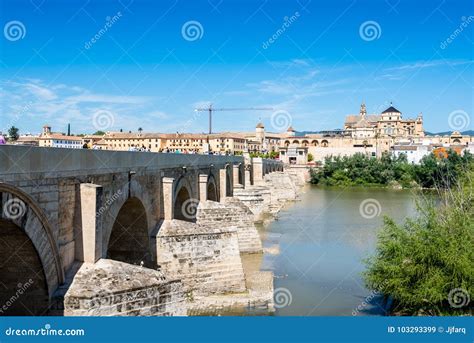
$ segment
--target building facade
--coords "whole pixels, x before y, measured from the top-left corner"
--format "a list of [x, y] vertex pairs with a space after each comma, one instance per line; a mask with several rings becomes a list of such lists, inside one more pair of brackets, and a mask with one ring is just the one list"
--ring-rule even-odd
[[69, 148], [75, 149], [79, 149], [83, 147], [82, 137], [76, 136], [71, 136], [65, 135], [61, 133], [53, 133], [50, 126], [44, 125], [42, 134], [38, 137], [38, 145], [41, 147]]
[[[155, 152], [214, 154], [233, 154], [278, 152], [281, 159], [287, 163], [306, 164], [309, 158], [317, 162], [324, 162], [325, 158], [331, 156], [348, 156], [359, 153], [372, 157], [380, 157], [383, 153], [390, 152], [396, 155], [404, 153], [412, 163], [418, 163], [422, 157], [437, 148], [459, 147], [463, 151], [474, 144], [472, 137], [455, 131], [451, 135], [439, 136], [426, 136], [423, 127], [423, 117], [420, 113], [415, 119], [404, 119], [400, 111], [391, 106], [379, 114], [367, 114], [365, 103], [360, 106], [359, 114], [346, 116], [343, 129], [300, 135], [291, 126], [283, 133], [267, 132], [263, 123], [259, 122], [253, 132], [229, 132], [209, 134], [181, 133], [171, 134], [167, 133], [117, 132], [108, 132], [104, 135], [69, 136], [51, 132], [50, 126], [45, 126], [38, 140], [39, 146], [74, 148], [85, 147], [95, 149], [131, 151], [137, 150]], [[23, 144], [28, 144], [27, 139]]]

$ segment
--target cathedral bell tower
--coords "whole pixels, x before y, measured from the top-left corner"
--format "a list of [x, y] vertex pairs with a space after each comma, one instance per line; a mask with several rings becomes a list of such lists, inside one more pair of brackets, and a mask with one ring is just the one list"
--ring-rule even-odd
[[367, 114], [366, 107], [365, 103], [362, 103], [360, 107], [360, 116], [363, 118], [365, 118], [366, 114]]

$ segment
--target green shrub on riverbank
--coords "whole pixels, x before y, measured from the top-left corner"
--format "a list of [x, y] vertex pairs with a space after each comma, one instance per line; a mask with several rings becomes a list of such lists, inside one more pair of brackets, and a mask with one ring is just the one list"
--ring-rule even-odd
[[418, 205], [419, 215], [417, 219], [408, 219], [402, 226], [387, 217], [380, 233], [375, 255], [367, 260], [367, 270], [364, 274], [367, 287], [393, 299], [392, 313], [404, 315], [446, 315], [473, 314], [474, 288], [474, 196], [473, 192], [474, 178], [474, 164], [470, 164], [464, 177], [441, 192], [441, 204], [425, 199]]
[[418, 166], [408, 163], [405, 155], [400, 155], [398, 158], [390, 154], [385, 154], [379, 159], [373, 158], [363, 154], [356, 154], [351, 156], [335, 157], [327, 157], [322, 169], [311, 169], [311, 183], [329, 186], [400, 186], [404, 188], [409, 188], [416, 186], [427, 188], [440, 187], [445, 188], [457, 180], [461, 170], [467, 166], [473, 159], [471, 154], [467, 153], [461, 156], [449, 150], [447, 158], [437, 158], [432, 154], [424, 157]]

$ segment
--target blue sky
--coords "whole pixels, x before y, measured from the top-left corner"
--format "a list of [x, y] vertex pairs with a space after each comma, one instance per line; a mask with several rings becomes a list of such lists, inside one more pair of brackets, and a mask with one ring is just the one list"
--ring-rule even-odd
[[[46, 122], [58, 131], [66, 131], [67, 123], [71, 123], [73, 133], [123, 129], [136, 131], [139, 126], [148, 132], [207, 131], [207, 116], [194, 113], [193, 109], [211, 102], [217, 107], [272, 107], [274, 111], [241, 111], [215, 113], [214, 131], [253, 130], [260, 117], [269, 131], [280, 131], [282, 127], [271, 120], [276, 110], [288, 113], [287, 121], [298, 130], [317, 130], [341, 128], [346, 114], [357, 113], [361, 102], [365, 101], [369, 113], [379, 113], [392, 103], [408, 118], [423, 112], [426, 131], [450, 130], [448, 118], [453, 111], [462, 111], [470, 117], [464, 129], [472, 129], [473, 100], [474, 2], [465, 0], [427, 1], [401, 0], [359, 1], [249, 1], [212, 0], [183, 1], [123, 0], [119, 1], [0, 0], [0, 23], [4, 29], [0, 42], [0, 131], [15, 124], [23, 132], [38, 133]], [[193, 36], [192, 26], [197, 29], [197, 36]], [[191, 31], [184, 30], [190, 21]], [[20, 32], [10, 31], [16, 25]]]

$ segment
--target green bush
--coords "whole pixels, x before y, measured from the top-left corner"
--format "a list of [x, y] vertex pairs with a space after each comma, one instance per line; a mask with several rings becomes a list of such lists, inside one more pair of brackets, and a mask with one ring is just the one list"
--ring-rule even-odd
[[[448, 315], [473, 314], [473, 304], [469, 299], [474, 299], [474, 236], [473, 185], [474, 177], [473, 164], [471, 164], [465, 176], [449, 189], [445, 189], [439, 193], [440, 197], [425, 198], [418, 203], [419, 216], [415, 219], [409, 219], [402, 225], [398, 225], [392, 220], [386, 217], [379, 237], [375, 255], [366, 260], [367, 269], [364, 275], [367, 287], [394, 299], [392, 313], [406, 315]], [[457, 289], [461, 298], [453, 297]], [[458, 308], [459, 303], [465, 305]]]

